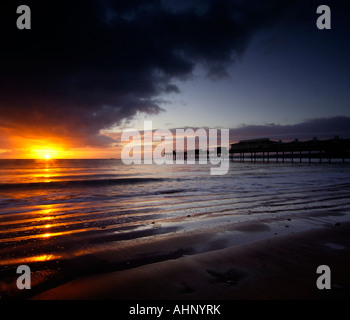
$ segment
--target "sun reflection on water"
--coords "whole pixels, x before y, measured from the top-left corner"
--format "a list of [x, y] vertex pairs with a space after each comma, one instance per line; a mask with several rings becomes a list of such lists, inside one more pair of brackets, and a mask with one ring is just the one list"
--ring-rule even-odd
[[30, 258], [31, 262], [36, 262], [47, 261], [51, 260], [55, 257], [56, 258], [58, 258], [53, 255], [54, 254], [47, 255], [49, 254], [43, 254], [45, 255], [35, 256]]
[[24, 257], [8, 259], [4, 259], [0, 261], [0, 266], [3, 265], [5, 266], [14, 265], [26, 264], [38, 262], [43, 262], [48, 261], [61, 259], [62, 257], [61, 255], [49, 254], [42, 254], [40, 255], [28, 257]]

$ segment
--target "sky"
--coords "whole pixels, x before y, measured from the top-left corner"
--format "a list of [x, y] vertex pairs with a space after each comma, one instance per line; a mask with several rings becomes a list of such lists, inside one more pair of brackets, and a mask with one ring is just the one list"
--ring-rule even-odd
[[[350, 2], [343, 0], [283, 0], [176, 0], [148, 0], [24, 1], [31, 9], [31, 30], [18, 30], [16, 8], [24, 2], [13, 0], [0, 3], [0, 36], [2, 40], [0, 54], [0, 158], [32, 158], [49, 156], [57, 158], [108, 158], [117, 156], [120, 145], [120, 132], [125, 129], [143, 130], [144, 120], [153, 121], [153, 129], [198, 128], [229, 128], [231, 142], [245, 139], [267, 137], [274, 139], [310, 139], [315, 136], [326, 139], [336, 135], [350, 139], [350, 42]], [[315, 24], [319, 16], [316, 11], [320, 4], [329, 6], [331, 10], [331, 30], [319, 30]]]

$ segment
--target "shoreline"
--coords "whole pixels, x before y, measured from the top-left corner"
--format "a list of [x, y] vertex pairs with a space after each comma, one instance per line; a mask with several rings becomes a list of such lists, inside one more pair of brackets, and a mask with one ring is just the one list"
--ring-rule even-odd
[[[170, 237], [154, 242], [144, 243], [131, 253], [146, 260], [133, 266], [131, 261], [128, 269], [84, 276], [37, 294], [31, 298], [40, 300], [51, 299], [77, 300], [102, 299], [131, 300], [137, 299], [144, 300], [212, 300], [309, 299], [350, 299], [350, 276], [348, 269], [350, 262], [350, 222], [324, 224], [309, 230], [275, 236], [271, 229], [255, 224], [238, 224], [244, 234], [270, 231], [270, 236], [230, 246], [228, 240], [230, 232], [222, 234], [221, 238], [213, 238], [208, 242], [208, 233], [201, 233]], [[316, 272], [318, 265], [328, 265], [331, 270], [332, 290], [318, 290], [315, 282], [319, 276]], [[126, 255], [115, 257], [115, 250], [97, 252], [98, 259], [109, 261], [116, 259], [127, 260], [131, 248], [125, 248], [118, 253]], [[167, 250], [169, 254], [164, 260], [144, 253], [161, 252]], [[213, 245], [211, 249], [194, 252], [190, 250], [195, 243], [199, 246]], [[178, 247], [178, 255], [171, 251], [171, 247]]]

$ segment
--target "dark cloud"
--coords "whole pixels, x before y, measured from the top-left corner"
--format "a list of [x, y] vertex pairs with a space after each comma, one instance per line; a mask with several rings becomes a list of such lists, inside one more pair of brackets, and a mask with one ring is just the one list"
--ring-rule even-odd
[[[297, 139], [301, 141], [310, 140], [315, 137], [322, 140], [334, 138], [336, 136], [345, 139], [350, 139], [350, 117], [344, 116], [339, 116], [335, 117], [310, 119], [303, 122], [292, 125], [282, 125], [271, 123], [263, 125], [241, 125], [240, 127], [230, 128], [229, 131], [229, 143], [235, 143], [241, 140], [268, 138], [275, 141], [279, 140], [286, 141], [291, 141]], [[177, 129], [189, 129], [194, 131], [194, 136], [199, 127], [193, 128], [184, 127], [186, 128], [172, 128], [170, 131], [174, 137], [173, 144], [173, 148], [176, 149], [176, 135]], [[221, 128], [217, 128], [217, 141], [218, 145], [226, 141], [221, 141]], [[194, 147], [199, 148], [199, 140], [197, 136]], [[206, 132], [207, 136], [209, 136], [209, 128], [204, 128]], [[190, 131], [188, 131], [186, 136], [190, 135]], [[117, 136], [120, 137], [120, 132]]]
[[138, 0], [26, 1], [32, 11], [32, 31], [16, 30], [16, 8], [21, 2], [12, 0], [1, 2], [0, 33], [2, 44], [0, 55], [1, 62], [0, 85], [0, 128], [19, 130], [24, 134], [35, 133], [39, 136], [56, 136], [63, 135], [71, 139], [71, 144], [99, 145], [110, 143], [110, 139], [99, 136], [100, 130], [132, 118], [138, 113], [157, 114], [163, 110], [158, 98], [161, 94], [178, 93], [179, 89], [171, 81], [175, 79], [187, 79], [199, 62], [206, 68], [209, 76], [218, 77], [225, 75], [226, 67], [233, 62], [235, 55], [242, 54], [252, 35], [258, 30], [275, 22], [294, 1], [290, 0], [247, 1], [201, 0], [184, 1]]
[[303, 139], [303, 140], [315, 137], [322, 139], [331, 138], [337, 135], [343, 138], [350, 138], [350, 117], [342, 116], [337, 116], [337, 117], [310, 119], [298, 124], [290, 125], [269, 124], [263, 125], [243, 125], [238, 128], [234, 128], [230, 129], [230, 140], [235, 141], [243, 139], [268, 138], [286, 140]]

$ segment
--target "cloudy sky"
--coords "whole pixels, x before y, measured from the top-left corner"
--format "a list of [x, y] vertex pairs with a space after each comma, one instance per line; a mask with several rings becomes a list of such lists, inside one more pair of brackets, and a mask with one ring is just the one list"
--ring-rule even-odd
[[[0, 56], [0, 158], [40, 157], [40, 152], [47, 153], [50, 149], [56, 157], [101, 158], [114, 156], [121, 130], [128, 127], [143, 130], [143, 120], [152, 120], [154, 129], [168, 129], [190, 127], [229, 128], [232, 141], [248, 138], [267, 137], [282, 139], [307, 139], [316, 136], [327, 138], [337, 134], [343, 137], [350, 137], [350, 18], [350, 2], [343, 0], [263, 0], [148, 0], [20, 1], [1, 1], [0, 26], [1, 45]], [[316, 27], [317, 7], [326, 3], [331, 9], [332, 30], [320, 30]], [[31, 30], [18, 30], [16, 7], [25, 3], [31, 8]]]

